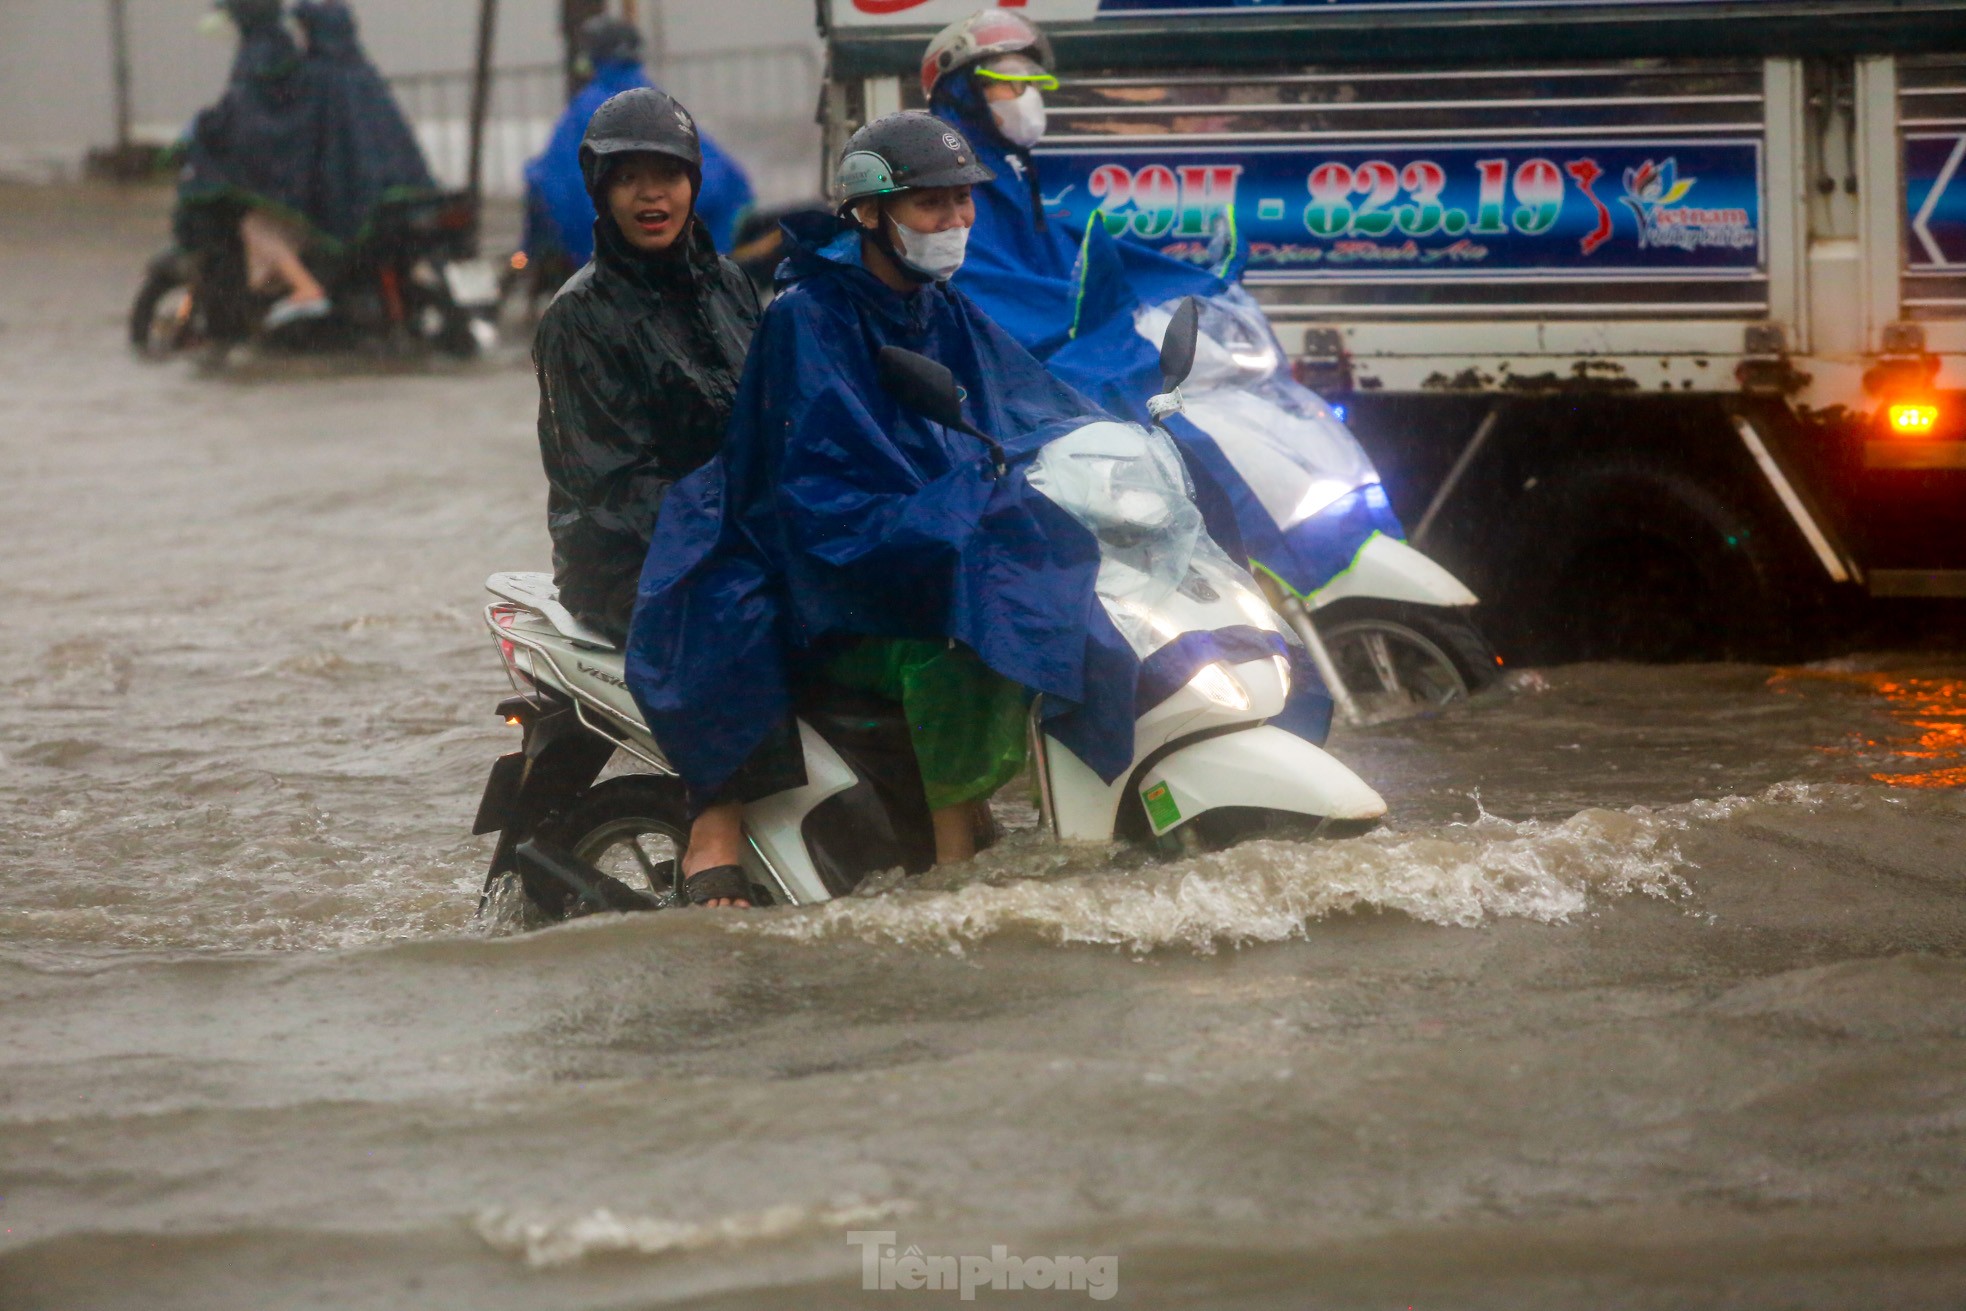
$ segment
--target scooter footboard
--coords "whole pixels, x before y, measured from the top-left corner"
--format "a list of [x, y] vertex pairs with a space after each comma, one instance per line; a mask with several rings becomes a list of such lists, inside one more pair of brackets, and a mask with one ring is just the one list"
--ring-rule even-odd
[[1269, 810], [1323, 819], [1358, 821], [1381, 818], [1388, 808], [1382, 798], [1353, 772], [1318, 747], [1277, 727], [1264, 725], [1191, 743], [1154, 764], [1140, 779], [1141, 798], [1153, 833], [1158, 837], [1207, 811], [1226, 808]]

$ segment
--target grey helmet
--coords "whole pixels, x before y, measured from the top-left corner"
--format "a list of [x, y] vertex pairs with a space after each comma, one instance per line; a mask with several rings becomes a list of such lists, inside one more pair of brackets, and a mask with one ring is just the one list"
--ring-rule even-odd
[[702, 150], [694, 119], [680, 103], [662, 91], [652, 88], [636, 88], [616, 95], [601, 105], [590, 121], [579, 150], [580, 167], [589, 192], [598, 198], [609, 164], [617, 156], [638, 153], [653, 153], [677, 158], [687, 167], [695, 190], [701, 190]]
[[944, 121], [924, 111], [910, 110], [889, 114], [860, 128], [848, 139], [837, 170], [838, 212], [843, 212], [859, 200], [917, 190], [985, 183], [994, 180], [996, 174], [980, 161], [963, 135]]

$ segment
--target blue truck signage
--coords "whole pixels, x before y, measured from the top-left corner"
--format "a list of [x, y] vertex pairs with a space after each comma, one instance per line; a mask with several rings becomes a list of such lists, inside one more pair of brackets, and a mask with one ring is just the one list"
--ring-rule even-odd
[[1372, 279], [1423, 273], [1427, 278], [1520, 277], [1753, 278], [1763, 267], [1761, 142], [1754, 139], [1539, 140], [1434, 145], [1161, 147], [1130, 142], [1040, 150], [1047, 208], [1074, 227], [1098, 219], [1110, 231], [1199, 264], [1219, 261], [1230, 234], [1249, 257], [1248, 271], [1270, 281]]
[[1915, 132], [1906, 135], [1904, 151], [1908, 226], [1906, 237], [1907, 266], [1913, 271], [1966, 271], [1966, 128], [1933, 133]]

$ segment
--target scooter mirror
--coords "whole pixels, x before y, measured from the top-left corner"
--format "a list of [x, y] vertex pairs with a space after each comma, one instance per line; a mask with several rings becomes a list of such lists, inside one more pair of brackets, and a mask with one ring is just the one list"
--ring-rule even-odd
[[962, 413], [963, 392], [947, 367], [920, 354], [890, 345], [881, 348], [876, 357], [877, 374], [883, 388], [901, 405], [948, 428], [965, 433], [983, 442], [989, 448], [997, 476], [1002, 477], [1007, 467], [1005, 453], [998, 443], [966, 420]]
[[1194, 365], [1198, 337], [1199, 301], [1193, 297], [1186, 297], [1175, 310], [1163, 340], [1160, 356], [1160, 365], [1164, 391], [1172, 392], [1188, 378]]
[[882, 387], [901, 405], [947, 427], [969, 432], [974, 431], [961, 414], [962, 394], [952, 372], [945, 366], [920, 354], [890, 345], [880, 348], [877, 357], [877, 371]]

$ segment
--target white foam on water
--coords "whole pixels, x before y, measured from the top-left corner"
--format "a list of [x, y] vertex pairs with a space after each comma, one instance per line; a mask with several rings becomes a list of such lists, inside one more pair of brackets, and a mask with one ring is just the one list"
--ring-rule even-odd
[[604, 1207], [576, 1216], [556, 1218], [491, 1209], [477, 1216], [474, 1229], [496, 1251], [522, 1257], [531, 1269], [551, 1269], [575, 1264], [594, 1256], [625, 1255], [652, 1257], [716, 1247], [738, 1247], [783, 1239], [804, 1233], [840, 1231], [859, 1225], [888, 1221], [913, 1212], [915, 1204], [906, 1200], [868, 1202], [848, 1197], [824, 1206], [781, 1205], [702, 1220], [683, 1221], [651, 1216], [622, 1215]]
[[1418, 833], [1381, 832], [1343, 841], [1260, 841], [1144, 869], [974, 882], [949, 891], [926, 891], [906, 885], [882, 896], [847, 898], [807, 909], [731, 920], [729, 931], [795, 939], [855, 938], [961, 951], [963, 944], [1018, 930], [1062, 943], [1118, 946], [1138, 952], [1173, 947], [1208, 953], [1222, 946], [1287, 940], [1332, 915], [1366, 910], [1395, 911], [1432, 924], [1470, 928], [1503, 916], [1548, 923], [1566, 922], [1593, 903], [1637, 893], [1671, 900], [1690, 896], [1675, 838], [1691, 825], [1723, 821], [1758, 806], [1821, 806], [1837, 788], [1784, 783], [1753, 798], [1733, 797], [1657, 809], [1587, 809], [1562, 822], [1512, 821], [1484, 814], [1476, 821]]

